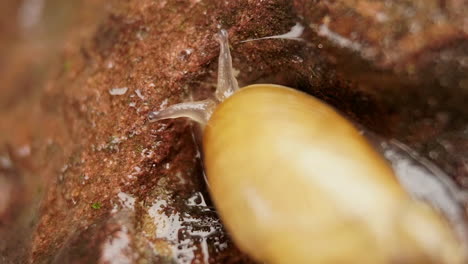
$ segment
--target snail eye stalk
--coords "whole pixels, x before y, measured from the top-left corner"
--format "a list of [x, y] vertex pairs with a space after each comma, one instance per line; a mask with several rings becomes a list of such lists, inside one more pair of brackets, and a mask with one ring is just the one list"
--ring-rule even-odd
[[215, 94], [216, 99], [220, 102], [224, 101], [226, 99], [239, 89], [239, 87], [236, 79], [234, 76], [232, 64], [232, 59], [229, 48], [228, 34], [226, 30], [221, 30], [216, 37], [220, 45], [220, 50], [218, 72], [218, 81], [217, 88]]
[[227, 30], [222, 30], [215, 36], [220, 45], [220, 50], [218, 72], [217, 88], [213, 97], [204, 100], [191, 102], [186, 102], [173, 105], [163, 110], [151, 112], [148, 116], [148, 120], [151, 122], [167, 119], [182, 118], [180, 117], [188, 118], [199, 123], [203, 127], [205, 127], [213, 112], [217, 105], [229, 97], [239, 89], [237, 81], [233, 75], [232, 60], [229, 48], [228, 35]]
[[217, 104], [211, 99], [206, 99], [206, 100], [191, 102], [181, 103], [170, 106], [167, 108], [159, 111], [155, 111], [151, 112], [148, 116], [148, 120], [151, 122], [155, 122], [161, 120], [167, 119], [171, 119], [183, 117], [188, 118], [199, 123], [204, 127], [208, 121], [213, 111]]

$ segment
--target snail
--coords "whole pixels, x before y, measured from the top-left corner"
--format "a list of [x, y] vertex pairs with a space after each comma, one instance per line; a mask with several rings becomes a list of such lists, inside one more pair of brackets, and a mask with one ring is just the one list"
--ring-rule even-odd
[[239, 89], [233, 73], [227, 31], [223, 30], [217, 35], [220, 46], [218, 77], [218, 85], [214, 95], [206, 100], [176, 104], [160, 111], [151, 112], [148, 119], [153, 122], [164, 119], [186, 117], [198, 122], [203, 130], [203, 146], [204, 163], [210, 194], [223, 222], [239, 248], [260, 262], [273, 263], [464, 263], [466, 256], [461, 240], [444, 217], [436, 210], [426, 204], [411, 197], [398, 182], [391, 168], [354, 125], [330, 106], [311, 95], [284, 86], [269, 84], [255, 84]]

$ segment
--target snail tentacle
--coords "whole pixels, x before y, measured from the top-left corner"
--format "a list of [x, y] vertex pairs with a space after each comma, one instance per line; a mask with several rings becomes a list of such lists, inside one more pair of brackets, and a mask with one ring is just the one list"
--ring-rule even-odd
[[244, 43], [254, 41], [272, 39], [282, 39], [300, 41], [306, 41], [300, 36], [303, 34], [305, 27], [301, 24], [298, 21], [290, 30], [290, 31], [283, 34], [276, 35], [249, 39], [241, 41], [240, 42], [240, 43]]
[[234, 75], [232, 64], [232, 60], [229, 48], [228, 33], [224, 28], [220, 33], [216, 35], [216, 37], [220, 45], [220, 50], [218, 72], [218, 79], [217, 88], [215, 92], [215, 97], [220, 103], [230, 96], [239, 89], [238, 83]]
[[148, 119], [150, 122], [154, 122], [165, 119], [171, 119], [183, 117], [188, 118], [199, 123], [204, 127], [208, 121], [213, 111], [217, 104], [211, 99], [206, 99], [206, 100], [191, 102], [181, 103], [170, 106], [168, 108], [158, 111], [154, 111], [149, 114]]
[[199, 123], [203, 129], [207, 123], [217, 105], [229, 97], [240, 88], [239, 87], [233, 72], [232, 59], [229, 48], [228, 34], [226, 30], [221, 30], [216, 36], [216, 38], [220, 44], [220, 50], [218, 71], [217, 88], [213, 97], [200, 101], [186, 102], [173, 105], [165, 109], [151, 112], [148, 116], [148, 120], [151, 122], [155, 122], [160, 120], [184, 117], [188, 118]]

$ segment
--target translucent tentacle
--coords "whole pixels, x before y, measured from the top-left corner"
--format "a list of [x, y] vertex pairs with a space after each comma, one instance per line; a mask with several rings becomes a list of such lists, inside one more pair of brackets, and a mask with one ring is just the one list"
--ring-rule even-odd
[[199, 123], [204, 127], [208, 121], [216, 105], [216, 103], [211, 99], [207, 99], [201, 101], [181, 103], [170, 106], [168, 108], [158, 111], [151, 112], [148, 117], [149, 121], [153, 122], [165, 119], [171, 119], [183, 117], [189, 118]]
[[304, 26], [300, 23], [296, 23], [295, 26], [293, 26], [289, 32], [279, 35], [270, 36], [258, 38], [244, 40], [239, 42], [242, 43], [249, 42], [253, 41], [269, 39], [286, 39], [300, 41], [306, 41], [300, 37], [302, 36], [304, 30]]
[[218, 80], [217, 89], [215, 93], [215, 97], [219, 102], [223, 101], [239, 89], [237, 81], [233, 73], [232, 60], [229, 48], [228, 35], [227, 30], [221, 30], [219, 34], [217, 35], [217, 39], [220, 44], [220, 50], [218, 72]]
[[216, 106], [230, 96], [237, 90], [239, 89], [237, 81], [233, 75], [232, 60], [229, 48], [228, 35], [227, 30], [222, 30], [216, 37], [220, 45], [220, 50], [218, 72], [218, 82], [214, 97], [201, 101], [189, 102], [173, 105], [163, 110], [151, 112], [148, 117], [149, 121], [153, 122], [165, 119], [169, 119], [185, 117], [200, 123], [203, 128], [208, 121]]

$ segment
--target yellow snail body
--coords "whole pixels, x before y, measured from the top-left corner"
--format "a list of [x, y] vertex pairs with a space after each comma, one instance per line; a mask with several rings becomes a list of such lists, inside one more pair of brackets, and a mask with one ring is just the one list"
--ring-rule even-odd
[[237, 90], [237, 83], [231, 72], [231, 61], [226, 34], [223, 30], [219, 37], [221, 49], [217, 91], [214, 97], [203, 101], [178, 104], [151, 114], [150, 120], [154, 121], [168, 118], [189, 117], [201, 123], [204, 128], [203, 143], [204, 162], [210, 193], [223, 222], [238, 246], [256, 260], [268, 263], [357, 263], [361, 264], [396, 263], [464, 263], [463, 247], [447, 221], [436, 211], [424, 204], [411, 198], [398, 182], [388, 164], [371, 146], [353, 125], [328, 105], [309, 95], [286, 87], [269, 84], [253, 85]]

